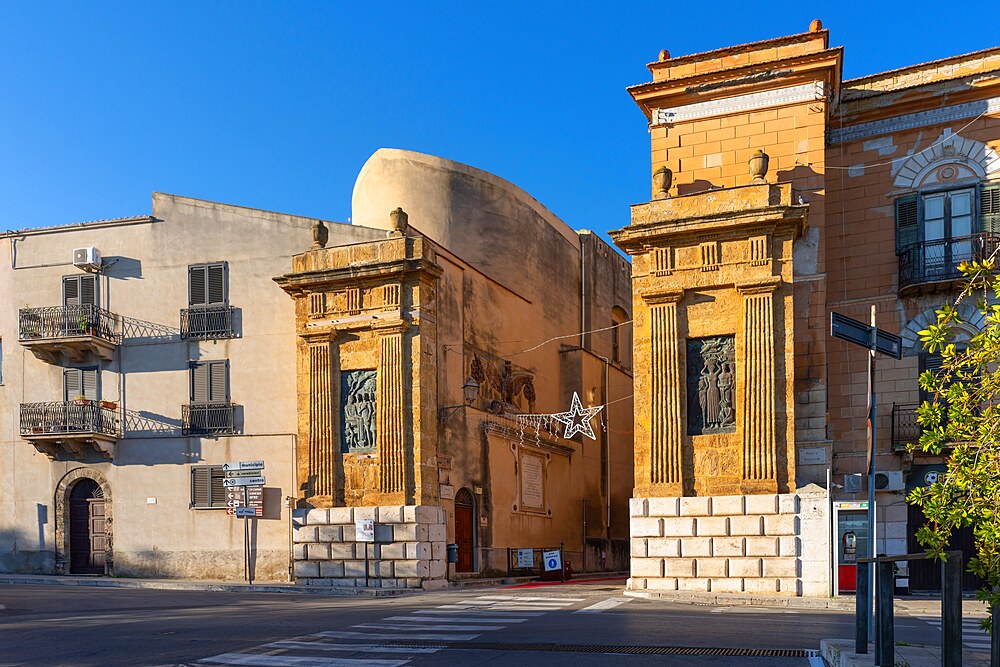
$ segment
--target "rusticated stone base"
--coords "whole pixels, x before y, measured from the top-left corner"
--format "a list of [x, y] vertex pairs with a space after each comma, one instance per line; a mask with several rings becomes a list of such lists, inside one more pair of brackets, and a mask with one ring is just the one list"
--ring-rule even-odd
[[[447, 586], [445, 513], [440, 508], [431, 506], [396, 505], [375, 507], [343, 507], [297, 512], [293, 519], [293, 556], [296, 581], [307, 585], [330, 586], [437, 589]], [[358, 542], [355, 538], [355, 520], [371, 519], [376, 522], [376, 542]]]
[[631, 548], [631, 577], [626, 586], [630, 590], [737, 593], [816, 597], [827, 596], [829, 571], [828, 514], [825, 491], [810, 488], [794, 494], [698, 497], [638, 498], [630, 500]]

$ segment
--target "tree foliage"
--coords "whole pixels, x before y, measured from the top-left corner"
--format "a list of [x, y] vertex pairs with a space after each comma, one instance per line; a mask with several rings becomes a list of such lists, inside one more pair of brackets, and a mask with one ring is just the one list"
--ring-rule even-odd
[[[936, 322], [919, 334], [925, 349], [942, 357], [941, 369], [920, 374], [919, 385], [931, 398], [918, 407], [918, 421], [922, 428], [919, 444], [910, 445], [910, 451], [918, 450], [936, 455], [946, 453], [948, 471], [927, 487], [915, 489], [908, 497], [909, 503], [922, 507], [927, 523], [916, 532], [917, 540], [935, 557], [945, 559], [951, 535], [957, 528], [972, 527], [976, 554], [968, 562], [968, 569], [983, 579], [987, 584], [978, 594], [980, 600], [990, 605], [1000, 604], [1000, 371], [1000, 278], [995, 271], [995, 259], [991, 259], [958, 265], [966, 280], [965, 287], [955, 304], [947, 304], [938, 309]], [[984, 318], [982, 329], [960, 344], [955, 344], [964, 324], [956, 307], [961, 300], [977, 299], [977, 308]]]

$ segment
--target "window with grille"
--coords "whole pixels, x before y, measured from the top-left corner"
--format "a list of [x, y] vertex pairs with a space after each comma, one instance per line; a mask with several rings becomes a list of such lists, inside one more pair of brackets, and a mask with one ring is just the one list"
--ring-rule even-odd
[[225, 473], [222, 466], [206, 465], [204, 466], [191, 466], [190, 509], [202, 509], [223, 508], [227, 507], [226, 492], [224, 485]]
[[228, 304], [227, 275], [227, 266], [225, 262], [216, 262], [207, 264], [193, 265], [189, 266], [189, 307], [195, 307], [220, 306]]
[[99, 400], [99, 368], [72, 368], [64, 369], [63, 375], [64, 393], [64, 401], [69, 402], [79, 397], [94, 400]]
[[190, 379], [190, 404], [183, 406], [183, 434], [188, 435], [204, 435], [230, 433], [234, 433], [234, 407], [230, 401], [229, 372], [229, 360], [214, 360], [191, 362]]
[[97, 275], [76, 275], [63, 277], [63, 306], [97, 305]]

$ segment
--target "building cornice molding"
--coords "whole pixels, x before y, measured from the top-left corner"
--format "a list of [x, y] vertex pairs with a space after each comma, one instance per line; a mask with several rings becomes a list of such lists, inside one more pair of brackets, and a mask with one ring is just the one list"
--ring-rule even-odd
[[821, 80], [807, 83], [740, 95], [726, 98], [671, 107], [653, 109], [651, 125], [665, 125], [723, 115], [752, 111], [767, 108], [805, 102], [823, 101], [825, 97], [825, 85]]
[[985, 114], [1000, 113], [1000, 96], [976, 101], [942, 107], [844, 127], [830, 129], [828, 133], [828, 142], [833, 145], [856, 140], [972, 118]]

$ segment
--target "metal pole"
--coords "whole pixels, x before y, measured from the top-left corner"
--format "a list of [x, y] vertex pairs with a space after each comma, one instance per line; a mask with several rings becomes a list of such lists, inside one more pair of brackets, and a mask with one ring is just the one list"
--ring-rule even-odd
[[586, 550], [587, 528], [586, 505], [586, 500], [585, 498], [581, 500], [582, 506], [582, 547], [583, 551], [581, 572], [586, 572]]
[[367, 542], [363, 542], [365, 557], [365, 570], [366, 588], [369, 587], [369, 556], [368, 551]]
[[942, 600], [942, 643], [943, 647], [942, 656], [942, 664], [946, 667], [962, 667], [962, 613], [961, 578], [963, 567], [963, 561], [961, 552], [947, 552], [948, 559], [943, 565]]
[[894, 651], [893, 602], [894, 583], [893, 570], [894, 563], [891, 559], [877, 562], [879, 601], [878, 616], [879, 620], [878, 639], [878, 654], [876, 658], [879, 665], [895, 666]]
[[869, 564], [865, 562], [856, 562], [856, 598], [855, 602], [856, 614], [855, 653], [863, 655], [868, 653], [868, 613], [863, 601], [870, 598], [870, 592], [868, 588], [869, 578], [868, 574]]
[[244, 517], [245, 532], [244, 549], [245, 573], [245, 580], [249, 582], [252, 586], [252, 576], [250, 572], [250, 566], [249, 535], [249, 517]]
[[996, 604], [992, 606], [992, 620], [991, 643], [991, 656], [990, 663], [991, 667], [1000, 667], [1000, 604]]
[[561, 581], [564, 582], [566, 581], [566, 565], [564, 547], [564, 543], [560, 543], [560, 547], [559, 549], [560, 553], [561, 575]]
[[[876, 307], [871, 305], [871, 316], [872, 336], [868, 358], [868, 382], [869, 394], [868, 417], [868, 444], [869, 450], [868, 473], [868, 530], [869, 534], [868, 547], [868, 558], [875, 558], [876, 552], [876, 529], [874, 509], [875, 505], [876, 437], [875, 347], [876, 339]], [[868, 619], [869, 640], [872, 640], [873, 626], [873, 612], [871, 595], [868, 595], [865, 603]], [[872, 568], [870, 576], [874, 577], [876, 568]]]

